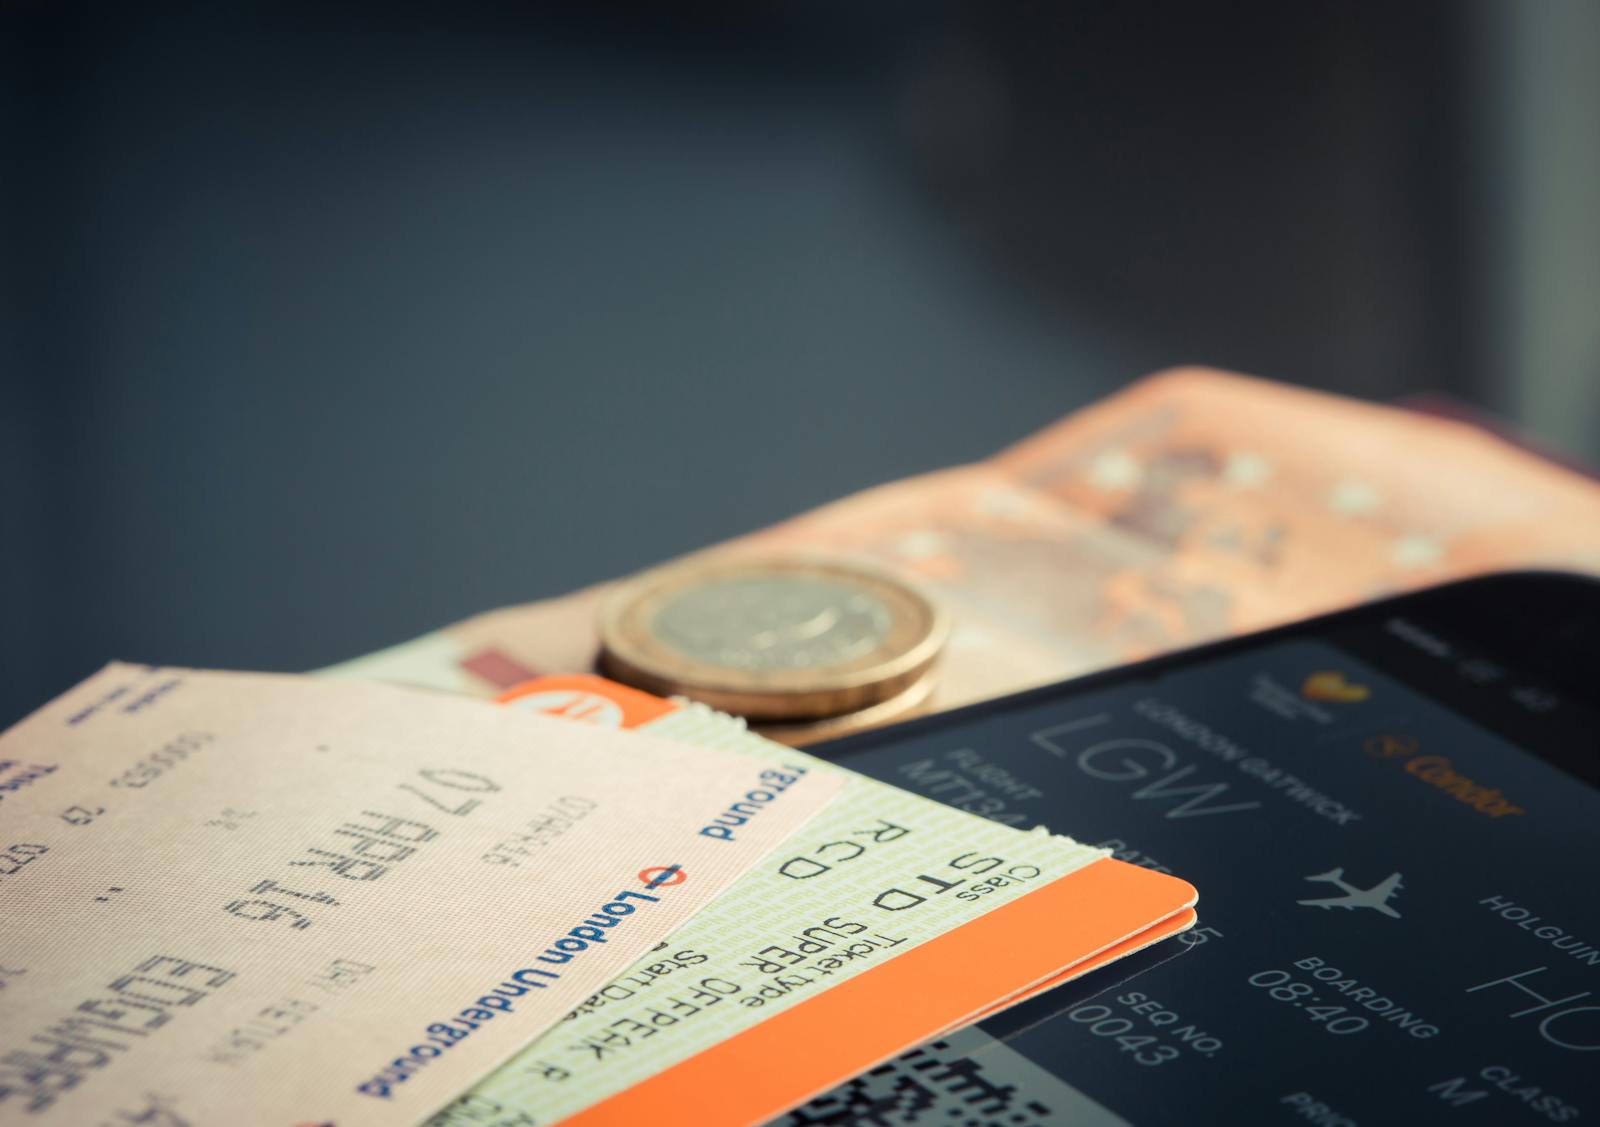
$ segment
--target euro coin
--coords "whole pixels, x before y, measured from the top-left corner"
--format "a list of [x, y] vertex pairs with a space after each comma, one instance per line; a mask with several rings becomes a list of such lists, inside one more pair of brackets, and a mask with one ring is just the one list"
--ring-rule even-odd
[[928, 673], [948, 634], [946, 617], [932, 600], [896, 577], [854, 564], [808, 557], [681, 564], [647, 574], [621, 588], [601, 611], [602, 669], [612, 678], [661, 695], [680, 694], [752, 720], [800, 720], [835, 716], [867, 708], [903, 693]]

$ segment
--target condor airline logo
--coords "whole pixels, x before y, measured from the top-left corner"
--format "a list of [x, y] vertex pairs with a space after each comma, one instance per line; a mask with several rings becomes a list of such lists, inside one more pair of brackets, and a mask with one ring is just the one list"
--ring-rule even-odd
[[1493, 819], [1524, 814], [1526, 810], [1512, 803], [1502, 791], [1482, 784], [1456, 770], [1451, 760], [1443, 755], [1422, 754], [1421, 741], [1409, 734], [1383, 733], [1364, 740], [1364, 751], [1375, 758], [1400, 762], [1405, 773], [1436, 789], [1481, 814]]

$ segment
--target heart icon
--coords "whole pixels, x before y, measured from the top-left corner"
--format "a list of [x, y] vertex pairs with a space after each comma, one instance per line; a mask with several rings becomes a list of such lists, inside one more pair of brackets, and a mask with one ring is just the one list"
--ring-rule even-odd
[[1301, 693], [1307, 699], [1326, 702], [1351, 703], [1362, 701], [1369, 697], [1370, 691], [1367, 686], [1348, 681], [1342, 674], [1336, 671], [1319, 671], [1309, 676], [1302, 685]]

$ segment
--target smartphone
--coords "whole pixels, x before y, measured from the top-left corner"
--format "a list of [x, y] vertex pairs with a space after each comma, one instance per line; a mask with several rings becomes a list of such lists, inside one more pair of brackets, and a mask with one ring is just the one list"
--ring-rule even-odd
[[1034, 1001], [884, 1065], [790, 1113], [787, 1124], [1037, 1127], [1048, 1124], [1306, 1123], [1332, 1127], [1398, 1122], [1537, 1125], [1600, 1118], [1600, 793], [1600, 581], [1557, 573], [1512, 573], [1459, 582], [844, 739], [809, 750], [863, 773], [1015, 827], [1042, 825], [1112, 850], [1119, 859], [1182, 876], [1200, 888], [1199, 925], [1139, 959]]

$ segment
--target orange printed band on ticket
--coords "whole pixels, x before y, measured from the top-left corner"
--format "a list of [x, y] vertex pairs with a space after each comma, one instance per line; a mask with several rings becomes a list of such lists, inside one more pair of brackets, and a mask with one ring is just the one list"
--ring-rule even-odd
[[678, 710], [680, 705], [595, 675], [575, 674], [534, 678], [513, 686], [496, 697], [497, 702], [536, 712], [595, 724], [602, 727], [634, 729]]
[[1179, 879], [1104, 858], [840, 984], [562, 1122], [569, 1127], [623, 1127], [646, 1122], [663, 1127], [697, 1127], [761, 1123], [914, 1046], [965, 1025], [1000, 1008], [994, 999], [1020, 1000], [1033, 986], [1062, 984], [1148, 944], [1139, 938], [1157, 922], [1179, 917], [1158, 939], [1193, 922], [1194, 889]]

